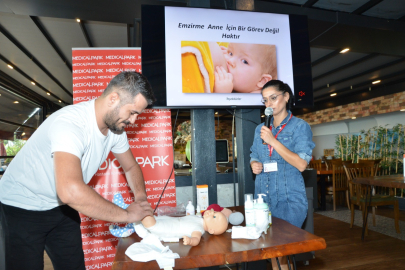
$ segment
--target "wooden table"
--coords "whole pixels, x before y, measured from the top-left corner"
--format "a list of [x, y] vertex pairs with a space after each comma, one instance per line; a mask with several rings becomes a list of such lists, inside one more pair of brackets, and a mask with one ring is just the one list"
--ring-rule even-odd
[[383, 176], [378, 176], [363, 178], [356, 178], [352, 181], [356, 184], [361, 184], [373, 186], [377, 186], [395, 188], [400, 188], [404, 189], [405, 187], [405, 177], [401, 175], [387, 175]]
[[[352, 181], [356, 184], [362, 184], [366, 185], [370, 187], [367, 191], [366, 198], [366, 205], [367, 203], [367, 198], [369, 192], [370, 194], [369, 205], [371, 202], [372, 195], [371, 188], [373, 186], [378, 186], [392, 188], [399, 188], [404, 189], [405, 187], [405, 177], [402, 175], [385, 175], [383, 176], [374, 176], [362, 178], [354, 178]], [[364, 236], [368, 215], [368, 207], [367, 205], [365, 213], [365, 217], [363, 218], [362, 239], [363, 240], [364, 240]]]
[[[202, 237], [201, 241], [197, 247], [184, 246], [182, 242], [176, 243], [164, 243], [165, 246], [169, 246], [172, 251], [179, 254], [180, 258], [175, 260], [175, 269], [183, 269], [205, 267], [261, 260], [282, 256], [314, 251], [326, 248], [326, 244], [323, 238], [316, 236], [290, 224], [283, 220], [273, 217], [273, 224], [268, 230], [267, 235], [263, 235], [258, 239], [254, 240], [242, 239], [231, 239], [231, 233], [226, 233], [216, 236], [205, 233]], [[112, 266], [112, 270], [143, 269], [141, 270], [159, 269], [158, 264], [154, 261], [150, 261], [145, 263], [133, 261], [125, 255], [126, 249], [131, 245], [141, 240], [135, 233], [129, 237], [120, 239], [118, 244], [115, 258]]]

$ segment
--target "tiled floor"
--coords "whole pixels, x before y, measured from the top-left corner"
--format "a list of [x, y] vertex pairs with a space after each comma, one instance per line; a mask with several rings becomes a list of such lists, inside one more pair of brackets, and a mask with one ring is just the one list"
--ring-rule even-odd
[[[399, 221], [399, 224], [401, 233], [396, 233], [395, 228], [394, 219], [390, 218], [384, 216], [376, 215], [376, 226], [373, 226], [372, 218], [372, 214], [369, 212], [368, 219], [368, 229], [374, 231], [405, 241], [405, 221]], [[351, 214], [350, 210], [346, 209], [343, 209], [335, 211], [319, 211], [315, 213], [326, 216], [335, 219], [348, 223], [350, 223], [351, 219]], [[355, 210], [354, 225], [362, 227], [363, 223], [362, 218], [362, 212], [359, 210]]]

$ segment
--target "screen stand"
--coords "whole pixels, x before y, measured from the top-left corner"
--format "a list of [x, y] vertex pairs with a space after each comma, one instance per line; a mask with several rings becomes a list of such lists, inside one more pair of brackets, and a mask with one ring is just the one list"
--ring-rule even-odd
[[191, 142], [192, 152], [191, 150], [192, 158], [192, 176], [193, 198], [193, 204], [197, 206], [196, 185], [208, 184], [208, 190], [209, 204], [217, 204], [217, 194], [216, 171], [216, 153], [215, 130], [215, 120], [214, 109], [193, 109], [191, 112], [191, 120], [192, 138]]

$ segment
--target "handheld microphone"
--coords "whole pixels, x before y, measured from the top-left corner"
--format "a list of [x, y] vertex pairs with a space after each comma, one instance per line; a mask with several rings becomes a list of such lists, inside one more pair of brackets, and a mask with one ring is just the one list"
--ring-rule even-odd
[[[265, 110], [265, 126], [269, 128], [270, 126], [271, 119], [273, 114], [273, 109], [269, 107], [268, 106]], [[262, 143], [265, 144], [266, 144], [263, 139], [262, 138]]]

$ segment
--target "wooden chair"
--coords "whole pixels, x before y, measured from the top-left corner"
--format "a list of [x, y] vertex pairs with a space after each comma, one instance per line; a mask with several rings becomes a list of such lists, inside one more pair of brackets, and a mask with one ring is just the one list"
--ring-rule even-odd
[[[351, 161], [343, 161], [339, 158], [340, 159], [336, 159], [326, 160], [328, 168], [332, 170], [333, 172], [332, 177], [331, 184], [326, 186], [326, 194], [331, 195], [332, 195], [333, 206], [333, 210], [336, 211], [337, 193], [341, 191], [345, 191], [345, 197], [348, 208], [350, 211], [349, 195], [349, 191], [346, 174], [344, 170], [343, 163], [351, 163]], [[334, 172], [333, 170], [333, 166], [336, 164], [337, 168]]]
[[[351, 213], [351, 219], [350, 228], [352, 228], [354, 220], [354, 204], [360, 207], [363, 214], [363, 219], [366, 209], [366, 205], [371, 207], [387, 205], [394, 205], [394, 210], [395, 226], [397, 233], [400, 233], [399, 224], [399, 209], [398, 200], [393, 196], [382, 196], [377, 194], [372, 196], [370, 204], [369, 203], [370, 198], [368, 196], [366, 199], [366, 191], [368, 187], [359, 184], [355, 184], [351, 181], [355, 178], [360, 177], [369, 177], [374, 174], [374, 167], [368, 164], [360, 163], [355, 164], [343, 164], [345, 170], [349, 184], [350, 203]], [[366, 236], [368, 232], [368, 227], [366, 222]]]
[[377, 159], [373, 160], [369, 159], [359, 159], [359, 163], [369, 164], [367, 165], [375, 167], [374, 168], [374, 176], [378, 176], [377, 175], [380, 170], [380, 161], [381, 163], [382, 159]]
[[333, 206], [333, 211], [336, 211], [337, 193], [338, 192], [344, 192], [344, 196], [346, 197], [346, 202], [349, 209], [350, 209], [349, 196], [349, 189], [348, 185], [347, 176], [344, 169], [342, 160], [341, 162], [337, 162], [333, 163], [332, 168], [333, 172], [332, 177], [332, 184]]
[[[312, 168], [317, 171], [322, 169], [322, 159], [318, 159], [320, 160], [311, 160], [308, 165], [309, 168]], [[321, 194], [320, 186], [318, 185], [317, 189], [318, 195], [318, 203], [321, 204], [320, 202]], [[317, 182], [319, 182], [321, 178], [318, 174], [317, 178]]]
[[308, 165], [309, 168], [312, 168], [316, 170], [321, 170], [322, 166], [322, 160], [320, 159], [318, 160], [311, 160]]
[[[377, 176], [378, 172], [380, 172], [380, 162], [383, 160], [381, 159], [359, 159], [359, 163], [366, 164], [373, 167], [374, 171], [373, 175], [376, 176]], [[389, 195], [390, 189], [381, 187], [373, 187], [373, 189], [372, 191], [374, 196], [377, 193], [381, 195]], [[376, 226], [375, 215], [375, 211], [376, 207], [372, 207], [373, 226]], [[388, 192], [385, 191], [389, 190], [388, 191]]]

